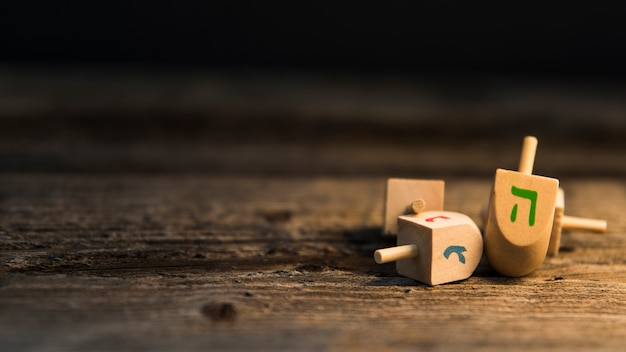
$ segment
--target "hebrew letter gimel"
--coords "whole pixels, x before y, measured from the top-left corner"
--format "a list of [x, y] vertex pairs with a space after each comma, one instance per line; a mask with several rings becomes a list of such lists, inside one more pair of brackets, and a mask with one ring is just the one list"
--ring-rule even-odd
[[[536, 191], [519, 188], [513, 185], [511, 189], [511, 193], [516, 196], [528, 199], [530, 200], [529, 221], [528, 219], [529, 226], [533, 226], [535, 222], [535, 218], [537, 197], [537, 193]], [[515, 222], [517, 217], [518, 204], [515, 204], [512, 210], [510, 218], [511, 222]]]

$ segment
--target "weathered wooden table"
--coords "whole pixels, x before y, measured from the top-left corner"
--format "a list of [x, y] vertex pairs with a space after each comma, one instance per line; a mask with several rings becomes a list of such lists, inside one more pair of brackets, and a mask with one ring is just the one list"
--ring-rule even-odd
[[[626, 342], [626, 190], [626, 105], [623, 98], [626, 86], [607, 83], [576, 86], [568, 82], [486, 80], [482, 77], [461, 82], [374, 78], [239, 74], [231, 75], [160, 75], [80, 71], [38, 71], [0, 69], [0, 351], [165, 350], [516, 350], [620, 350]], [[536, 134], [540, 141], [535, 168], [538, 174], [560, 178], [565, 194], [565, 214], [608, 220], [608, 234], [574, 232], [563, 235], [561, 252], [528, 277], [513, 279], [497, 275], [484, 260], [471, 279], [431, 288], [396, 274], [394, 264], [376, 265], [373, 250], [395, 244], [394, 239], [381, 237], [384, 189], [386, 177], [443, 178], [446, 182], [446, 209], [466, 213], [478, 223], [480, 208], [488, 198], [495, 168], [516, 168], [523, 134]]]
[[[547, 259], [541, 268], [528, 277], [516, 279], [500, 277], [484, 262], [469, 280], [432, 288], [396, 275], [393, 264], [376, 265], [371, 257], [374, 249], [394, 244], [380, 235], [385, 178], [278, 178], [214, 177], [207, 175], [162, 175], [116, 174], [112, 175], [0, 174], [0, 234], [2, 269], [0, 284], [0, 342], [5, 350], [143, 350], [408, 349], [450, 350], [553, 349], [571, 350], [622, 347], [626, 339], [626, 223], [621, 213], [626, 206], [626, 185], [619, 179], [564, 179], [567, 213], [608, 219], [608, 234], [564, 233], [560, 256]], [[468, 214], [477, 221], [480, 207], [490, 191], [490, 180], [457, 178], [447, 181], [446, 208]]]

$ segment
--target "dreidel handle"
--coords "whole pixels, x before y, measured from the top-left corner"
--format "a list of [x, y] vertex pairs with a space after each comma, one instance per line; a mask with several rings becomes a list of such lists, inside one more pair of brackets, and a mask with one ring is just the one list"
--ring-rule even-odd
[[389, 262], [396, 261], [403, 259], [413, 258], [418, 255], [418, 249], [417, 245], [411, 244], [409, 245], [404, 245], [400, 246], [381, 249], [375, 251], [374, 256], [376, 263], [380, 264]]
[[415, 199], [411, 204], [411, 210], [414, 214], [418, 214], [425, 211], [426, 207], [426, 202], [425, 200], [420, 198], [421, 199]]
[[604, 233], [607, 229], [607, 222], [604, 220], [592, 219], [563, 215], [561, 222], [562, 229], [579, 230], [587, 230], [591, 231]]
[[538, 141], [536, 137], [530, 136], [526, 136], [524, 139], [523, 144], [518, 171], [524, 174], [531, 175], [533, 170], [534, 163]]

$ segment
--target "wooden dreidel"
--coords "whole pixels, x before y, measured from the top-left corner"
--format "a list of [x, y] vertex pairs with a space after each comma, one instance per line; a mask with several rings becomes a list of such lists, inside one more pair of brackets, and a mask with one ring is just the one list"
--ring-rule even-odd
[[374, 254], [375, 261], [380, 264], [395, 261], [398, 274], [409, 277], [429, 285], [436, 285], [465, 279], [471, 276], [481, 260], [483, 249], [483, 241], [479, 228], [468, 216], [460, 213], [444, 211], [429, 211], [414, 215], [403, 215], [398, 218], [398, 246], [377, 250]]
[[[415, 208], [419, 211], [426, 211], [443, 210], [444, 196], [444, 180], [431, 180], [388, 178], [387, 183], [385, 201], [383, 235], [397, 235], [398, 231], [398, 224], [397, 220], [399, 216], [409, 214], [416, 213]], [[417, 204], [418, 199], [423, 203]]]
[[532, 175], [532, 171], [537, 144], [537, 138], [527, 136], [524, 140], [519, 168], [519, 172], [501, 169], [497, 169], [491, 196], [484, 236], [485, 254], [492, 267], [500, 273], [507, 276], [516, 277], [524, 276], [530, 273], [540, 266], [545, 258], [550, 240], [554, 216], [559, 180], [554, 178]]
[[564, 215], [564, 192], [560, 187], [558, 190], [555, 210], [554, 215], [554, 219], [548, 252], [549, 255], [554, 256], [558, 255], [559, 251], [562, 230], [585, 230], [602, 233], [606, 232], [607, 226], [607, 222], [603, 220], [584, 218]]

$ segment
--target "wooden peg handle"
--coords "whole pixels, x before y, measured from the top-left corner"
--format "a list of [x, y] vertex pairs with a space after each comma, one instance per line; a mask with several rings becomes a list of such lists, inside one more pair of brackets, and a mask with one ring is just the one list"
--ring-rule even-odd
[[593, 219], [576, 217], [572, 216], [563, 215], [561, 222], [562, 229], [571, 229], [586, 230], [603, 233], [607, 231], [607, 222], [604, 220]]
[[528, 136], [524, 138], [524, 139], [518, 172], [529, 175], [532, 174], [536, 152], [538, 142], [537, 138], [532, 136]]
[[411, 205], [411, 209], [414, 214], [418, 214], [424, 211], [426, 207], [426, 203], [424, 199], [417, 199], [413, 201]]
[[405, 245], [376, 250], [374, 254], [375, 261], [379, 264], [411, 258], [418, 256], [418, 247], [413, 244], [410, 245]]

